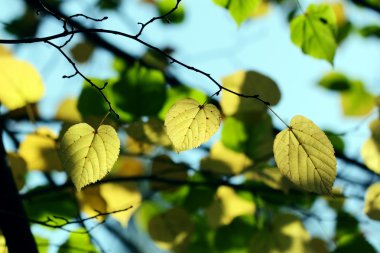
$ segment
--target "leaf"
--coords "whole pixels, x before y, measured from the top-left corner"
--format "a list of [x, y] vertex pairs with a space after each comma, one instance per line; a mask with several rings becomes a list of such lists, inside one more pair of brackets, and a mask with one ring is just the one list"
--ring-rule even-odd
[[305, 190], [318, 193], [331, 193], [332, 187], [336, 177], [336, 160], [333, 147], [331, 143], [323, 131], [318, 128], [312, 121], [302, 116], [298, 115], [291, 120], [290, 127], [282, 131], [276, 136], [273, 148], [275, 160], [282, 174], [299, 187]]
[[[279, 101], [281, 96], [280, 91], [276, 83], [270, 78], [256, 71], [245, 71], [241, 70], [223, 78], [222, 82], [224, 87], [229, 89], [235, 92], [247, 95], [259, 95], [260, 98], [268, 102], [272, 105], [276, 105]], [[253, 114], [254, 115], [260, 114], [266, 110], [266, 106], [261, 102], [251, 98], [243, 98], [235, 95], [230, 92], [223, 90], [221, 97], [220, 104], [225, 116], [234, 116], [244, 121], [254, 120]]]
[[[77, 199], [78, 197], [80, 207], [83, 212], [90, 217], [96, 215], [100, 212], [104, 213], [107, 212], [107, 204], [105, 199], [101, 196], [100, 191], [100, 187], [98, 186], [94, 186], [92, 187], [88, 187], [83, 190], [84, 191], [78, 192], [77, 193]], [[105, 218], [105, 216], [100, 216], [96, 219], [102, 222]]]
[[369, 138], [363, 145], [361, 151], [361, 155], [364, 161], [368, 168], [376, 173], [380, 174], [380, 146], [378, 141], [377, 141], [373, 138]]
[[38, 102], [42, 97], [44, 93], [44, 88], [41, 77], [37, 71], [32, 65], [27, 62], [18, 60], [12, 57], [2, 57], [0, 63], [0, 102], [6, 107], [11, 110], [13, 110], [24, 106], [28, 104]]
[[91, 57], [94, 51], [95, 47], [91, 42], [86, 41], [82, 41], [78, 43], [75, 46], [70, 49], [70, 52], [73, 57], [73, 59], [79, 63], [84, 63], [88, 61]]
[[301, 48], [304, 53], [319, 59], [325, 59], [333, 65], [334, 58], [337, 45], [335, 37], [335, 33], [337, 28], [335, 15], [331, 6], [326, 4], [314, 5], [316, 4], [310, 4], [305, 13], [298, 16], [292, 20], [290, 25], [291, 37], [292, 42], [297, 46]]
[[27, 171], [27, 166], [25, 160], [18, 154], [14, 152], [10, 152], [8, 153], [7, 154], [7, 159], [9, 163], [10, 168], [11, 166], [13, 176], [18, 190], [21, 190], [22, 188], [25, 184], [25, 178]]
[[12, 53], [10, 49], [9, 48], [2, 45], [0, 45], [0, 57], [12, 57]]
[[165, 119], [165, 124], [168, 135], [176, 151], [179, 152], [198, 147], [203, 143], [209, 140], [212, 135], [218, 130], [221, 120], [221, 116], [219, 111], [213, 104], [200, 105], [195, 99], [184, 99], [175, 103], [168, 112]]
[[345, 91], [350, 89], [351, 85], [349, 78], [347, 78], [344, 74], [337, 72], [329, 72], [322, 77], [318, 84], [322, 87], [333, 91]]
[[78, 104], [78, 100], [74, 98], [67, 98], [61, 102], [57, 110], [55, 118], [58, 120], [71, 123], [73, 124], [82, 122], [82, 118], [80, 113], [77, 108]]
[[230, 224], [232, 220], [236, 217], [244, 215], [252, 215], [256, 212], [256, 207], [253, 201], [249, 201], [239, 196], [232, 188], [225, 186], [220, 186], [218, 188], [214, 202], [205, 210], [205, 214], [207, 218], [209, 224], [211, 228], [216, 228], [222, 225], [226, 225]]
[[211, 171], [217, 174], [223, 174], [227, 175], [234, 174], [236, 175], [242, 172], [244, 169], [253, 164], [253, 161], [247, 157], [244, 153], [240, 153], [232, 150], [226, 147], [220, 142], [215, 142], [211, 148], [210, 153], [210, 158], [202, 159], [201, 162], [201, 166], [202, 170]]
[[261, 253], [270, 253], [279, 252], [284, 253], [305, 252], [309, 252], [308, 244], [310, 240], [310, 236], [300, 220], [296, 216], [288, 214], [280, 214], [275, 217], [272, 223], [263, 230], [255, 233], [252, 238], [250, 243], [249, 252], [252, 253], [260, 252]]
[[365, 202], [364, 213], [370, 218], [376, 220], [380, 220], [380, 183], [375, 183], [368, 188], [365, 197]]
[[39, 170], [47, 172], [54, 170], [62, 170], [61, 162], [58, 155], [57, 145], [56, 143], [57, 137], [50, 129], [46, 128], [38, 128], [35, 133], [27, 135], [21, 144], [19, 150], [19, 154], [25, 161], [29, 170]]
[[128, 209], [122, 212], [112, 213], [111, 216], [119, 222], [124, 227], [128, 225], [129, 220], [136, 211], [142, 200], [142, 196], [135, 184], [128, 183], [124, 184], [119, 184], [108, 183], [100, 185], [100, 193], [103, 198], [106, 202], [107, 206], [107, 212], [113, 212], [119, 210]]
[[91, 126], [85, 123], [79, 123], [69, 128], [62, 138], [60, 145], [60, 155], [63, 167], [69, 174], [75, 186], [78, 191], [85, 186], [101, 179], [111, 170], [118, 157], [120, 150], [120, 141], [114, 128], [108, 125], [101, 125], [98, 129], [94, 130]]
[[150, 69], [136, 64], [132, 68], [128, 68], [123, 76], [112, 86], [113, 98], [116, 104], [120, 109], [136, 118], [143, 116], [154, 116], [160, 111], [166, 100], [166, 89], [165, 85], [166, 83], [165, 78], [162, 72], [154, 69]]
[[375, 96], [369, 92], [365, 89], [365, 85], [360, 81], [352, 81], [351, 84], [350, 90], [341, 93], [341, 103], [343, 111], [346, 116], [364, 116], [371, 112], [375, 105]]
[[189, 242], [190, 236], [193, 232], [194, 226], [190, 216], [184, 209], [178, 207], [174, 207], [161, 214], [155, 216], [150, 220], [148, 228], [149, 233], [152, 238], [160, 248], [168, 250], [172, 250], [177, 253], [186, 252], [186, 249]]
[[91, 239], [89, 235], [84, 228], [79, 228], [71, 233], [69, 239], [63, 244], [59, 247], [58, 253], [73, 253], [82, 252], [93, 253], [97, 253], [98, 251], [94, 246], [91, 241]]
[[[165, 19], [161, 19], [164, 25], [165, 24], [174, 24], [183, 22], [183, 21], [185, 17], [185, 11], [182, 4], [180, 4], [176, 10], [168, 16], [166, 17], [166, 21]], [[176, 0], [160, 0], [156, 2], [157, 8], [160, 16], [165, 14], [172, 10], [176, 4]]]
[[287, 193], [290, 187], [290, 184], [287, 178], [282, 175], [278, 168], [268, 167], [266, 167], [262, 169], [252, 170], [248, 171], [245, 175], [247, 179], [253, 180], [257, 182], [261, 182], [270, 187], [274, 189], [284, 190], [283, 191]]
[[237, 24], [239, 25], [251, 16], [251, 15], [259, 5], [261, 1], [262, 0], [213, 0], [216, 4], [228, 9], [229, 12], [234, 19]]
[[[187, 179], [187, 169], [188, 169], [186, 165], [182, 163], [176, 163], [171, 160], [167, 155], [161, 155], [154, 158], [152, 165], [152, 175], [153, 175], [159, 178], [170, 180], [179, 180], [183, 181]], [[151, 182], [151, 187], [155, 190], [162, 190], [160, 191], [169, 190], [174, 190], [178, 188], [178, 186], [174, 186], [170, 183], [160, 182], [156, 182]]]

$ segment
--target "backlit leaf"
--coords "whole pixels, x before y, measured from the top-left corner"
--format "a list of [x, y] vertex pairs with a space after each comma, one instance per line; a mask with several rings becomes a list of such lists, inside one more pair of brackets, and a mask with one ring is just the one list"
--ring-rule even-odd
[[[101, 196], [100, 191], [100, 187], [98, 186], [92, 186], [94, 187], [89, 187], [80, 192], [77, 192], [77, 196], [81, 210], [90, 217], [96, 215], [100, 212], [104, 213], [107, 212], [107, 204], [104, 198]], [[100, 216], [96, 218], [100, 221], [103, 221], [105, 218], [105, 216]]]
[[351, 85], [350, 82], [349, 78], [347, 78], [344, 74], [337, 72], [330, 72], [326, 74], [319, 81], [320, 86], [330, 90], [337, 91], [342, 91], [349, 90]]
[[291, 120], [290, 127], [282, 131], [276, 136], [273, 149], [276, 162], [282, 174], [299, 187], [305, 190], [318, 193], [331, 193], [332, 187], [336, 177], [336, 160], [333, 147], [331, 143], [323, 131], [310, 120], [302, 116], [298, 115]]
[[376, 183], [372, 185], [367, 189], [367, 190], [365, 198], [365, 204], [364, 211], [367, 216], [372, 219], [376, 220], [380, 220], [380, 183]]
[[98, 252], [92, 243], [89, 235], [84, 228], [80, 228], [76, 230], [75, 229], [74, 233], [71, 233], [69, 239], [63, 244], [59, 247], [58, 253], [72, 253], [79, 252], [96, 253]]
[[262, 0], [213, 0], [216, 4], [228, 9], [228, 10], [233, 18], [234, 18], [235, 22], [239, 25], [243, 22], [248, 18], [249, 18], [254, 11], [259, 5], [261, 1]]
[[77, 108], [78, 102], [78, 100], [74, 98], [67, 98], [61, 102], [57, 110], [55, 118], [62, 121], [72, 123], [72, 124], [81, 122], [82, 118], [80, 113]]
[[2, 57], [0, 63], [0, 102], [6, 107], [11, 110], [13, 110], [24, 106], [28, 104], [38, 102], [44, 94], [44, 88], [41, 77], [37, 71], [32, 65], [27, 62], [16, 59], [12, 57]]
[[375, 103], [375, 96], [365, 89], [365, 85], [360, 81], [352, 81], [351, 86], [349, 90], [341, 93], [341, 103], [343, 110], [344, 114], [348, 116], [364, 116], [371, 112], [374, 107]]
[[363, 145], [361, 151], [361, 155], [364, 161], [364, 162], [368, 167], [370, 169], [375, 172], [380, 174], [380, 147], [379, 142], [378, 142], [373, 138], [369, 138]]
[[21, 144], [19, 149], [19, 153], [22, 158], [26, 161], [28, 170], [32, 170], [50, 171], [55, 170], [62, 170], [62, 166], [58, 154], [56, 141], [57, 137], [49, 128], [39, 128], [36, 132], [28, 135], [26, 137]]
[[62, 138], [60, 146], [60, 155], [63, 167], [68, 173], [78, 191], [85, 186], [101, 179], [109, 173], [118, 157], [120, 149], [120, 142], [115, 129], [108, 125], [102, 125], [96, 130], [86, 123], [79, 123], [69, 128]]
[[[279, 101], [281, 96], [280, 91], [276, 83], [270, 78], [262, 74], [255, 71], [238, 71], [222, 79], [223, 86], [235, 92], [247, 95], [259, 95], [260, 98], [268, 102], [272, 105], [276, 105]], [[229, 116], [233, 115], [244, 121], [248, 119], [254, 120], [253, 116], [266, 110], [266, 106], [261, 102], [251, 98], [243, 98], [224, 90], [222, 92], [220, 104], [222, 108], [224, 115]]]
[[175, 103], [167, 113], [165, 121], [165, 125], [167, 129], [167, 133], [174, 146], [175, 150], [178, 152], [198, 147], [203, 143], [209, 140], [212, 135], [218, 130], [221, 120], [221, 116], [219, 110], [212, 104], [201, 105], [193, 99], [184, 99]]
[[[165, 24], [180, 23], [184, 20], [185, 16], [185, 11], [182, 4], [180, 4], [176, 10], [173, 13], [166, 17], [166, 20], [162, 19], [160, 20]], [[163, 15], [167, 13], [173, 9], [176, 4], [176, 0], [158, 0], [156, 4], [160, 15]]]
[[324, 59], [333, 64], [336, 49], [337, 45], [335, 37], [336, 27], [336, 18], [332, 7], [326, 4], [314, 5], [316, 4], [310, 4], [305, 13], [298, 16], [292, 20], [290, 25], [291, 35], [291, 39], [294, 44], [301, 48], [304, 53], [319, 59]]
[[236, 217], [244, 215], [254, 215], [256, 208], [254, 202], [244, 199], [237, 194], [232, 188], [225, 186], [221, 186], [217, 189], [216, 198], [212, 204], [206, 209], [206, 215], [209, 224], [213, 229], [222, 225], [226, 225], [230, 224], [232, 220]]
[[249, 251], [251, 253], [275, 253], [279, 252], [284, 253], [293, 253], [297, 252], [302, 253], [309, 252], [309, 246], [310, 236], [300, 220], [296, 216], [288, 214], [281, 214], [276, 217], [271, 225], [266, 227], [264, 230], [256, 232], [253, 236], [251, 240]]

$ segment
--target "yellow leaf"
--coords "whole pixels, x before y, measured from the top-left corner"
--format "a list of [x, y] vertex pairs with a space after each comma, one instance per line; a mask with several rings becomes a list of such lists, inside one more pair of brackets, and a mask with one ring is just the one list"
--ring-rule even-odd
[[[253, 71], [238, 71], [222, 79], [223, 87], [230, 89], [235, 92], [247, 95], [259, 95], [261, 99], [266, 101], [273, 105], [278, 103], [281, 95], [277, 85], [272, 79], [260, 73]], [[224, 115], [229, 116], [233, 115], [238, 116], [242, 116], [243, 118], [250, 117], [254, 114], [260, 113], [266, 110], [266, 106], [261, 102], [251, 98], [245, 98], [239, 97], [223, 89], [220, 104], [222, 108]]]
[[330, 193], [336, 177], [336, 160], [333, 147], [328, 138], [323, 131], [310, 120], [302, 116], [298, 115], [291, 120], [290, 127], [282, 131], [276, 136], [273, 147], [275, 160], [282, 174], [299, 187], [305, 190], [318, 193]]
[[60, 145], [60, 155], [63, 167], [69, 174], [74, 184], [78, 191], [85, 186], [101, 179], [111, 170], [118, 157], [120, 150], [120, 141], [114, 128], [108, 125], [102, 125], [96, 130], [86, 123], [79, 123], [69, 128], [62, 138]]
[[346, 18], [345, 10], [344, 6], [342, 2], [334, 2], [336, 3], [332, 3], [328, 4], [332, 7], [333, 12], [334, 11], [336, 19], [336, 22], [339, 27], [343, 26], [347, 21], [347, 16]]
[[210, 153], [210, 158], [202, 159], [201, 162], [201, 168], [205, 170], [212, 171], [219, 174], [234, 174], [236, 175], [242, 172], [244, 169], [253, 164], [253, 161], [247, 157], [244, 153], [240, 153], [232, 150], [224, 146], [222, 142], [215, 142], [211, 148]]
[[200, 105], [195, 99], [184, 99], [175, 103], [169, 110], [165, 119], [165, 124], [168, 135], [176, 151], [179, 152], [198, 147], [203, 143], [209, 140], [212, 135], [218, 130], [221, 122], [221, 116], [219, 111], [213, 104]]
[[7, 154], [7, 159], [12, 170], [12, 173], [18, 190], [20, 190], [25, 184], [25, 176], [27, 172], [27, 166], [25, 161], [19, 154], [12, 152], [8, 153]]
[[150, 144], [145, 142], [141, 142], [135, 139], [135, 138], [130, 137], [126, 139], [126, 149], [128, 153], [136, 155], [140, 155], [147, 154], [151, 153], [154, 149], [154, 146]]
[[149, 234], [159, 247], [167, 250], [171, 250], [177, 253], [187, 252], [187, 247], [189, 240], [194, 228], [191, 218], [187, 211], [179, 207], [175, 207], [163, 213], [155, 216], [150, 220], [148, 227]]
[[26, 137], [20, 146], [19, 151], [20, 156], [25, 160], [27, 164], [27, 168], [30, 170], [39, 170], [43, 171], [62, 170], [61, 162], [58, 156], [56, 141], [57, 137], [50, 129], [46, 128], [40, 128], [35, 131], [37, 132], [27, 135]]
[[123, 177], [127, 177], [140, 176], [144, 174], [144, 169], [143, 164], [139, 160], [132, 157], [126, 156], [120, 156], [116, 162], [113, 169], [114, 175], [115, 175]]
[[368, 188], [368, 189], [365, 196], [365, 204], [364, 211], [367, 216], [372, 219], [376, 220], [380, 220], [380, 183], [376, 183], [372, 185]]
[[80, 113], [77, 108], [77, 106], [78, 100], [74, 98], [68, 98], [63, 101], [62, 101], [57, 110], [56, 115], [56, 119], [62, 121], [68, 122], [73, 124], [78, 123], [82, 121], [82, 118]]
[[277, 252], [286, 253], [305, 253], [310, 252], [310, 236], [307, 231], [303, 226], [302, 222], [295, 216], [288, 214], [279, 214], [274, 220], [272, 224], [263, 230], [255, 233], [252, 238], [250, 244], [249, 253], [279, 253]]
[[0, 102], [6, 107], [11, 110], [13, 110], [24, 106], [28, 104], [38, 102], [44, 94], [44, 88], [41, 77], [35, 68], [30, 64], [24, 61], [18, 60], [12, 57], [2, 57], [0, 63]]
[[100, 193], [106, 202], [107, 206], [107, 211], [111, 212], [124, 209], [131, 207], [131, 208], [122, 212], [114, 213], [110, 215], [119, 222], [122, 225], [126, 227], [130, 218], [135, 212], [140, 204], [141, 204], [142, 198], [141, 194], [137, 188], [134, 184], [121, 184], [108, 183], [100, 185]]
[[229, 187], [225, 186], [220, 186], [216, 193], [216, 198], [212, 204], [206, 209], [205, 213], [209, 224], [211, 228], [216, 228], [222, 225], [226, 225], [230, 224], [233, 219], [238, 216], [245, 215], [254, 215], [256, 208], [255, 204], [251, 201], [246, 200], [237, 195], [233, 189]]
[[0, 45], [0, 57], [10, 57], [12, 56], [11, 49], [10, 51], [7, 47]]
[[[80, 192], [77, 192], [77, 196], [79, 200], [81, 210], [89, 216], [89, 217], [97, 215], [100, 212], [104, 213], [107, 212], [107, 204], [105, 199], [101, 196], [100, 191], [100, 187], [98, 186], [92, 186], [94, 187], [89, 187]], [[105, 216], [100, 216], [96, 218], [100, 221], [103, 221], [105, 218]]]
[[369, 138], [363, 145], [361, 151], [361, 155], [364, 161], [368, 168], [377, 173], [380, 174], [380, 147], [378, 143], [374, 138]]
[[282, 175], [278, 168], [264, 168], [262, 169], [255, 169], [247, 172], [245, 175], [247, 179], [254, 180], [260, 182], [261, 182], [274, 189], [284, 190], [282, 191], [287, 192], [291, 186], [291, 184], [287, 178]]

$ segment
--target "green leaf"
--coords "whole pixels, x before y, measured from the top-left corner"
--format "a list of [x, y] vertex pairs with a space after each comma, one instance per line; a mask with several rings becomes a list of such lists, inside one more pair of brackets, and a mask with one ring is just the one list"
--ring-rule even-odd
[[[185, 16], [185, 11], [182, 4], [180, 4], [177, 9], [163, 20], [162, 18], [161, 21], [165, 24], [181, 23], [184, 20]], [[160, 16], [165, 14], [172, 10], [175, 6], [177, 1], [175, 0], [161, 0], [156, 3], [157, 5], [158, 11]]]
[[127, 70], [124, 76], [112, 86], [113, 96], [116, 105], [122, 110], [137, 117], [155, 115], [160, 111], [166, 100], [166, 89], [165, 85], [166, 83], [163, 73], [157, 70], [150, 69], [137, 65]]
[[334, 58], [337, 45], [335, 35], [337, 28], [335, 15], [330, 5], [324, 4], [316, 5], [311, 3], [305, 13], [298, 16], [292, 20], [290, 25], [291, 35], [291, 39], [294, 44], [301, 48], [304, 53], [319, 59], [325, 59], [333, 65]]
[[225, 147], [237, 152], [245, 152], [246, 150], [246, 143], [249, 137], [248, 136], [247, 130], [243, 122], [233, 117], [226, 117], [228, 118], [224, 119], [223, 124], [221, 135], [221, 140]]
[[[96, 89], [86, 82], [85, 82], [82, 89], [81, 93], [78, 99], [77, 107], [82, 117], [91, 116], [104, 116], [109, 110], [108, 105], [100, 93]], [[94, 83], [99, 85], [99, 86], [103, 85], [106, 81], [99, 79], [90, 78]], [[107, 97], [108, 87], [103, 91]]]
[[280, 132], [275, 139], [273, 149], [276, 162], [282, 174], [299, 187], [305, 190], [318, 193], [331, 193], [332, 186], [336, 177], [336, 160], [333, 147], [331, 143], [323, 131], [310, 120], [302, 116], [298, 115], [293, 117], [288, 128]]
[[325, 74], [319, 82], [319, 86], [320, 86], [329, 90], [338, 91], [346, 91], [350, 89], [351, 88], [351, 84], [349, 78], [347, 78], [344, 74], [337, 72], [330, 72], [326, 74]]
[[254, 220], [253, 216], [241, 216], [234, 219], [229, 225], [220, 227], [216, 232], [214, 241], [216, 250], [221, 253], [244, 253], [248, 252], [248, 248], [250, 240], [252, 236], [252, 232], [255, 231]]
[[365, 85], [360, 81], [351, 81], [351, 88], [347, 91], [341, 93], [341, 103], [343, 111], [346, 116], [365, 116], [371, 112], [375, 105], [375, 96], [369, 92], [365, 89]]
[[[54, 225], [65, 223], [63, 220], [52, 218], [55, 216], [70, 220], [76, 217], [78, 213], [78, 211], [75, 198], [71, 191], [63, 190], [65, 191], [54, 191], [43, 194], [35, 197], [31, 200], [25, 200], [24, 204], [28, 217], [32, 219], [43, 221], [48, 220], [48, 218], [55, 220], [50, 223]], [[44, 186], [33, 189], [39, 191], [45, 188]], [[47, 192], [48, 188], [49, 187], [46, 187]], [[32, 189], [30, 192], [32, 193], [33, 191]]]
[[345, 144], [343, 138], [338, 135], [337, 134], [327, 130], [324, 131], [326, 135], [332, 144], [334, 148], [334, 150], [339, 151], [337, 152], [343, 153], [345, 148]]
[[167, 133], [176, 151], [179, 152], [198, 147], [203, 143], [209, 140], [213, 134], [217, 131], [221, 122], [221, 115], [218, 109], [213, 104], [200, 105], [195, 99], [184, 99], [175, 103], [168, 112], [165, 119], [165, 125], [167, 129]]
[[360, 34], [364, 37], [371, 37], [380, 38], [380, 26], [373, 24], [375, 25], [370, 25], [363, 27], [359, 30]]
[[64, 244], [60, 246], [58, 253], [77, 253], [82, 252], [93, 253], [97, 253], [98, 251], [94, 246], [92, 243], [90, 238], [85, 229], [81, 228], [80, 228], [71, 233], [69, 238]]
[[34, 237], [38, 248], [38, 252], [41, 253], [47, 253], [49, 249], [49, 240], [45, 238], [37, 236]]
[[259, 5], [261, 1], [262, 0], [213, 0], [216, 4], [228, 9], [229, 12], [234, 19], [237, 24], [239, 25], [251, 16], [251, 15]]
[[119, 155], [120, 149], [120, 141], [114, 128], [108, 125], [101, 125], [96, 130], [86, 123], [79, 123], [69, 128], [62, 138], [60, 145], [60, 155], [63, 167], [69, 174], [74, 184], [78, 191], [85, 186], [101, 179], [107, 175], [112, 168]]

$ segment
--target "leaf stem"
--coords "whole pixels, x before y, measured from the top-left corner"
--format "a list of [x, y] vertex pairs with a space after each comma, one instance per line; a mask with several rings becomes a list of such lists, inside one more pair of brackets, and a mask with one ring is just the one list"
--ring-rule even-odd
[[104, 116], [99, 124], [98, 128], [101, 126], [110, 113], [110, 111], [108, 111], [105, 116]]
[[266, 105], [269, 110], [284, 124], [287, 128], [291, 128], [290, 127], [277, 113], [268, 105]]

